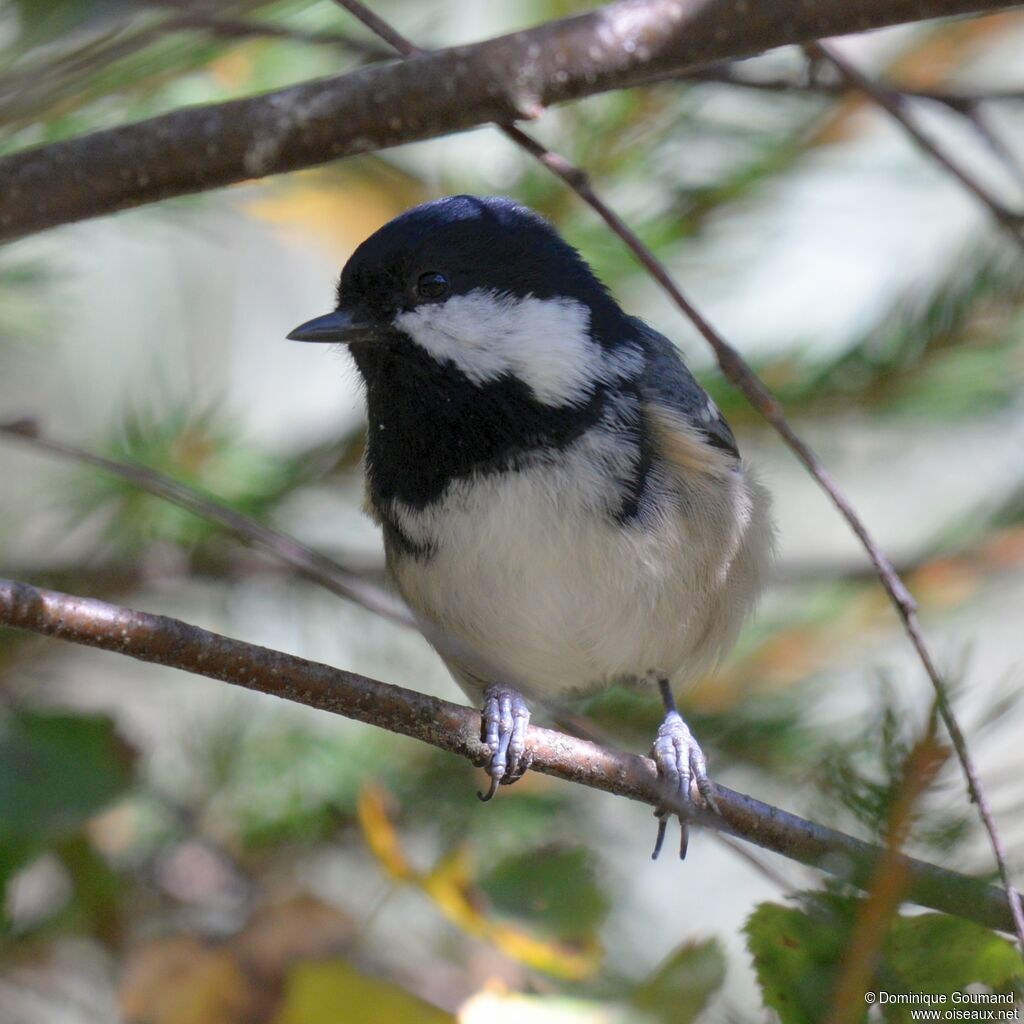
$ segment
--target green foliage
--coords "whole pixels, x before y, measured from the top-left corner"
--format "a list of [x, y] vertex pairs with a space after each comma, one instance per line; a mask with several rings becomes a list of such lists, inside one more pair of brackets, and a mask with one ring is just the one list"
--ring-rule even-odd
[[[826, 820], [836, 820], [838, 811], [850, 815], [879, 842], [884, 842], [893, 807], [903, 794], [907, 759], [923, 728], [923, 715], [903, 706], [897, 698], [894, 681], [883, 678], [875, 702], [856, 730], [840, 730], [825, 739], [820, 749], [815, 780], [821, 793], [812, 813]], [[904, 824], [912, 825], [910, 836], [918, 844], [931, 846], [938, 854], [946, 855], [968, 835], [971, 818], [970, 808], [946, 799], [940, 806], [918, 801], [918, 815]], [[930, 787], [937, 792], [943, 790], [946, 780], [941, 774]]]
[[42, 286], [51, 279], [52, 273], [46, 261], [38, 258], [13, 258], [6, 254], [0, 265], [0, 355], [6, 347], [15, 348], [31, 344], [40, 345], [48, 342], [52, 325], [52, 314], [42, 302], [43, 292]]
[[[118, 433], [105, 444], [103, 454], [161, 472], [242, 513], [259, 518], [293, 490], [306, 471], [300, 464], [271, 457], [240, 438], [236, 429], [213, 410], [198, 413], [179, 406], [163, 417], [136, 415], [126, 417]], [[169, 543], [189, 549], [221, 533], [221, 528], [118, 477], [91, 469], [82, 471], [74, 502], [76, 518], [99, 514], [105, 517], [105, 538], [113, 551], [135, 553], [155, 542]]]
[[16, 872], [46, 850], [55, 850], [71, 875], [86, 903], [107, 905], [111, 898], [109, 872], [95, 857], [80, 833], [85, 821], [123, 795], [133, 783], [134, 754], [117, 735], [112, 721], [108, 717], [14, 710], [0, 720], [0, 892]]
[[114, 14], [127, 12], [133, 5], [127, 0], [11, 0], [10, 6], [17, 11], [23, 35], [22, 44], [44, 43], [63, 33], [81, 28], [90, 23]]
[[481, 787], [485, 778], [481, 770], [462, 760], [454, 763], [449, 754], [420, 747], [410, 754], [405, 771], [395, 772], [389, 784], [403, 806], [403, 819], [413, 828], [427, 829], [447, 849], [465, 842], [472, 844], [477, 857], [496, 864], [508, 851], [541, 848], [554, 841], [567, 842], [576, 836], [580, 827], [578, 808], [565, 788], [544, 784], [504, 789], [500, 797], [487, 804], [487, 814], [481, 814], [479, 802], [471, 798]]
[[327, 735], [292, 725], [275, 729], [240, 730], [233, 735], [224, 729], [210, 736], [202, 759], [213, 769], [209, 781], [210, 812], [218, 818], [220, 834], [229, 835], [243, 847], [272, 847], [277, 843], [308, 842], [331, 833], [341, 822], [352, 820], [359, 791], [368, 779], [386, 780], [402, 765], [386, 735], [363, 729], [345, 736]]
[[[813, 750], [812, 735], [803, 718], [812, 700], [805, 688], [795, 686], [792, 690], [774, 693], [745, 693], [734, 705], [720, 711], [708, 711], [683, 703], [687, 720], [707, 751], [715, 751], [714, 758], [734, 764], [748, 764], [763, 770], [792, 773], [806, 763]], [[635, 689], [618, 686], [590, 699], [585, 706], [586, 717], [617, 741], [630, 746], [648, 746], [662, 719], [663, 712], [654, 692], [648, 689]]]
[[783, 1024], [814, 1024], [828, 1014], [851, 923], [847, 905], [827, 903], [815, 914], [764, 902], [755, 910], [746, 923], [745, 930], [765, 1005], [778, 1013]]
[[116, 734], [112, 720], [104, 716], [81, 716], [69, 714], [24, 711], [12, 713], [0, 721], [0, 827], [5, 835], [23, 836], [42, 842], [68, 833], [126, 791], [132, 780], [132, 753]]
[[1009, 940], [973, 922], [938, 914], [926, 914], [915, 917], [899, 918], [886, 944], [886, 963], [889, 969], [884, 980], [886, 984], [900, 984], [909, 992], [953, 993], [976, 983], [995, 992], [1007, 993], [1024, 980], [1020, 954]]
[[[816, 341], [761, 362], [755, 367], [789, 411], [831, 416], [860, 408], [936, 422], [995, 412], [1016, 400], [1022, 383], [1020, 351], [1024, 341], [1024, 327], [1018, 311], [1024, 291], [1024, 270], [1017, 250], [1001, 245], [978, 245], [962, 253], [935, 281], [909, 289], [867, 332], [851, 339], [837, 356], [821, 359]], [[715, 373], [704, 384], [732, 421], [753, 420], [755, 415], [743, 397]]]
[[725, 978], [725, 959], [716, 941], [710, 938], [702, 942], [688, 942], [675, 951], [645, 980], [634, 989], [631, 995], [631, 1003], [664, 1024], [690, 1024], [698, 1019], [711, 997], [720, 989]]
[[[745, 929], [766, 1006], [776, 1011], [782, 1024], [816, 1024], [831, 1018], [837, 981], [848, 966], [849, 941], [865, 901], [816, 896], [809, 897], [801, 909], [764, 902], [748, 919]], [[936, 913], [910, 917], [897, 916], [890, 924], [882, 946], [872, 963], [868, 991], [895, 995], [929, 993], [951, 996], [977, 984], [992, 992], [1009, 992], [1021, 978], [1020, 956], [1008, 940], [974, 923]], [[901, 1023], [910, 1019], [906, 1005], [880, 1002], [884, 1020]], [[865, 1001], [858, 1020], [866, 1019], [869, 1004]]]
[[[338, 69], [340, 48], [305, 44], [284, 38], [239, 35], [218, 25], [249, 19], [258, 30], [263, 12], [287, 18], [306, 5], [294, 1], [272, 4], [264, 0], [240, 0], [218, 5], [216, 12], [189, 5], [142, 5], [119, 0], [61, 0], [60, 4], [18, 0], [21, 32], [14, 35], [15, 45], [0, 53], [0, 69], [8, 68], [0, 84], [0, 127], [6, 128], [6, 137], [0, 137], [0, 151], [34, 142], [53, 141], [124, 120], [141, 119], [187, 103], [207, 102], [286, 85], [298, 79], [329, 73]], [[218, 68], [217, 61], [228, 53], [242, 54], [233, 67]], [[320, 19], [327, 25], [334, 19], [326, 6]]]
[[523, 919], [540, 926], [554, 936], [569, 942], [581, 942], [593, 938], [609, 910], [607, 897], [596, 877], [592, 853], [580, 847], [572, 848], [551, 847], [546, 849], [533, 849], [505, 858], [480, 879], [481, 888], [487, 893], [498, 913]]
[[125, 908], [124, 903], [125, 886], [121, 877], [108, 863], [80, 829], [55, 845], [54, 852], [68, 875], [72, 888], [72, 899], [55, 923], [69, 932], [92, 935], [109, 944], [120, 941]]

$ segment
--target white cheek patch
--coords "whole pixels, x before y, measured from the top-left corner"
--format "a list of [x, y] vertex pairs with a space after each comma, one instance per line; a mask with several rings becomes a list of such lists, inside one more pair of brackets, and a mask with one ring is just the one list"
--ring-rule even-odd
[[558, 407], [585, 400], [599, 381], [618, 375], [606, 360], [600, 344], [591, 337], [589, 309], [580, 302], [566, 298], [515, 297], [477, 289], [465, 295], [454, 296], [443, 303], [430, 304], [399, 314], [393, 323], [439, 361], [450, 360], [472, 381], [482, 384], [510, 374], [526, 383], [540, 403]]

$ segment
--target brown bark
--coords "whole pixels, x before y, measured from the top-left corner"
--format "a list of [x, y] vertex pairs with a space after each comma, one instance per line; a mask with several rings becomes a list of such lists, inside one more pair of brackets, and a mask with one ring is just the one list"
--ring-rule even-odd
[[490, 122], [505, 122], [535, 116], [547, 105], [644, 82], [783, 45], [928, 18], [975, 13], [1018, 6], [1010, 2], [967, 0], [770, 0], [624, 0], [592, 12], [476, 44], [444, 49], [232, 102], [182, 109], [159, 117], [10, 155], [0, 160], [0, 240], [10, 240], [51, 227], [152, 202], [467, 129]]

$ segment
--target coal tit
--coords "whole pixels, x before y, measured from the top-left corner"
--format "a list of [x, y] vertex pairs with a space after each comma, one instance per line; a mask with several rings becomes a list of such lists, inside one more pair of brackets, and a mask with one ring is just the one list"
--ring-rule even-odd
[[[527, 769], [528, 698], [562, 701], [624, 682], [658, 685], [667, 712], [652, 749], [660, 773], [678, 802], [692, 801], [691, 784], [714, 806], [703, 754], [676, 708], [673, 691], [704, 673], [731, 647], [766, 578], [773, 537], [768, 495], [742, 462], [730, 427], [666, 338], [622, 310], [585, 261], [540, 215], [508, 199], [462, 195], [423, 204], [390, 221], [358, 247], [341, 272], [335, 311], [295, 328], [292, 340], [345, 343], [365, 384], [369, 420], [365, 464], [367, 510], [382, 527], [388, 568], [395, 583], [460, 686], [482, 705], [482, 736], [490, 750], [488, 798]], [[663, 838], [666, 813], [661, 810], [657, 851]]]

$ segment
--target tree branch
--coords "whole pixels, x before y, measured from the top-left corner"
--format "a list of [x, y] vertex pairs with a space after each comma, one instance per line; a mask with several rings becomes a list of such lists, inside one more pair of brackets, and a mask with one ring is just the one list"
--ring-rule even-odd
[[[824, 81], [819, 78], [798, 79], [783, 76], [757, 77], [745, 74], [732, 64], [723, 64], [672, 76], [671, 80], [726, 85], [753, 91], [794, 95], [816, 95], [836, 99], [846, 94], [851, 86], [841, 81]], [[942, 89], [922, 89], [903, 85], [898, 82], [886, 81], [883, 86], [905, 98], [932, 102], [962, 113], [984, 103], [1024, 103], [1024, 88], [996, 88], [965, 91]]]
[[171, 31], [191, 31], [204, 33], [212, 37], [231, 40], [270, 39], [310, 45], [330, 46], [366, 59], [377, 60], [385, 59], [391, 55], [383, 47], [339, 32], [307, 31], [267, 21], [260, 21], [226, 17], [197, 10], [172, 15], [154, 27], [154, 31], [160, 33]]
[[[482, 764], [489, 752], [480, 739], [480, 712], [394, 685], [219, 635], [172, 618], [135, 611], [96, 600], [45, 590], [23, 583], [0, 579], [0, 624], [175, 668], [289, 700], [405, 735]], [[863, 888], [886, 854], [882, 849], [717, 785], [721, 816], [698, 810], [693, 820], [839, 877]], [[655, 806], [665, 800], [653, 760], [531, 725], [527, 741], [534, 771]], [[907, 878], [906, 898], [923, 906], [976, 921], [1007, 932], [1012, 926], [1003, 890], [921, 861], [903, 857], [898, 861]]]
[[[811, 58], [831, 63], [848, 86], [861, 92], [896, 121], [917, 147], [926, 154], [987, 208], [998, 224], [1017, 245], [1024, 250], [1024, 216], [1019, 212], [1009, 209], [986, 188], [973, 174], [952, 158], [919, 127], [905, 109], [906, 98], [903, 94], [880, 82], [869, 78], [835, 49], [820, 42], [807, 44], [806, 49]], [[991, 146], [991, 135], [986, 139]]]
[[288, 535], [203, 495], [172, 477], [141, 465], [110, 459], [65, 442], [44, 436], [33, 418], [0, 423], [0, 434], [24, 441], [43, 451], [100, 469], [220, 526], [251, 545], [269, 552], [304, 576], [331, 592], [399, 625], [417, 626], [405, 604], [356, 568], [344, 565]]
[[180, 110], [145, 121], [17, 153], [0, 160], [0, 241], [17, 238], [46, 228], [165, 199], [467, 129], [481, 124], [535, 117], [548, 105], [644, 82], [783, 45], [928, 18], [969, 14], [1018, 6], [1009, 0], [836, 0], [777, 0], [756, 4], [745, 0], [623, 0], [598, 10], [476, 44], [433, 51], [402, 62], [374, 66], [250, 98]]

